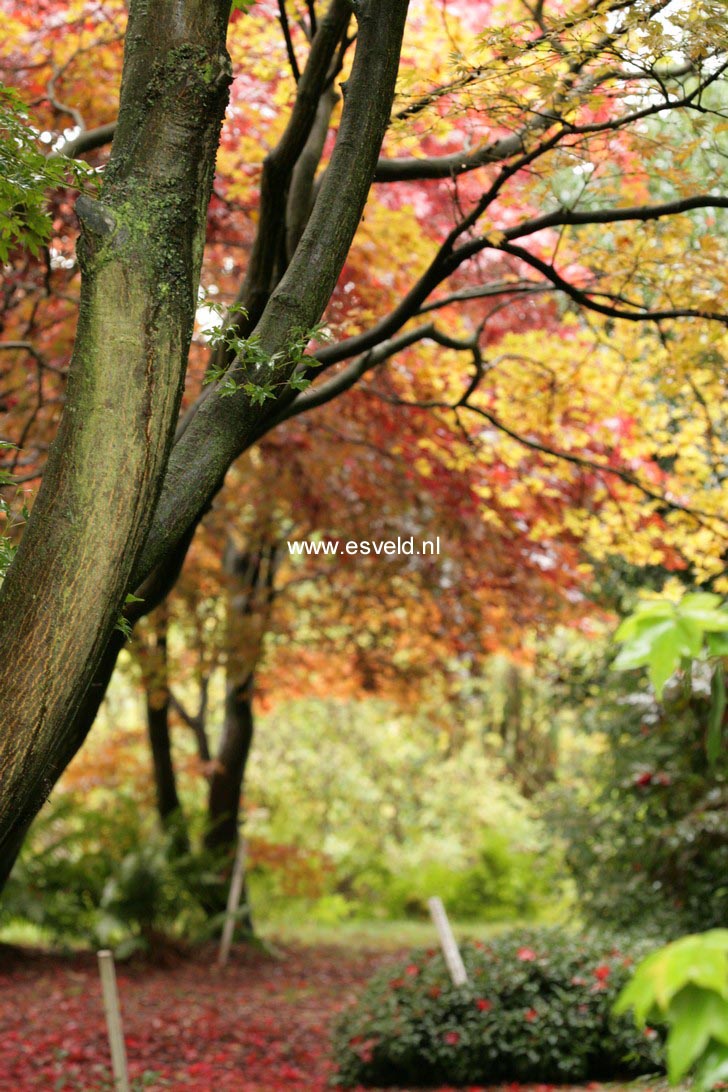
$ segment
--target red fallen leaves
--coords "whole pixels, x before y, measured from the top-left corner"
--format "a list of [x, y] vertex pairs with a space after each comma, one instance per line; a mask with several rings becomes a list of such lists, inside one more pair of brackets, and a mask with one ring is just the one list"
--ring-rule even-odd
[[[219, 972], [208, 952], [165, 969], [139, 964], [120, 967], [118, 977], [131, 1080], [146, 1077], [148, 1089], [206, 1092], [274, 1092], [279, 1089], [323, 1092], [334, 1070], [329, 1057], [329, 1030], [332, 1019], [377, 967], [393, 957], [328, 949], [284, 950], [281, 960], [242, 950], [235, 951], [228, 967]], [[110, 1077], [110, 1061], [97, 971], [93, 956], [55, 957], [33, 954], [0, 968], [0, 1091], [9, 1092], [63, 1088], [65, 1092], [90, 1092], [106, 1085]]]
[[[118, 977], [131, 1078], [153, 1092], [305, 1092], [325, 1092], [335, 1069], [328, 1054], [331, 1022], [377, 968], [400, 958], [401, 953], [350, 952], [337, 948], [284, 949], [279, 959], [242, 949], [234, 950], [229, 966], [219, 972], [210, 950], [166, 968], [138, 964], [120, 966]], [[29, 953], [18, 957], [0, 947], [0, 1092], [61, 1089], [65, 1092], [94, 1092], [110, 1086], [110, 1059], [95, 958], [89, 954], [66, 957]], [[527, 1086], [507, 1085], [504, 1092], [527, 1092]], [[447, 1041], [456, 1046], [459, 1032], [446, 1032]], [[375, 1042], [365, 1041], [360, 1048], [371, 1052]], [[538, 1085], [534, 1092], [551, 1092], [550, 1086]], [[455, 1092], [447, 1086], [436, 1092]], [[479, 1085], [467, 1092], [483, 1092]], [[479, 1008], [490, 1003], [481, 998]]]

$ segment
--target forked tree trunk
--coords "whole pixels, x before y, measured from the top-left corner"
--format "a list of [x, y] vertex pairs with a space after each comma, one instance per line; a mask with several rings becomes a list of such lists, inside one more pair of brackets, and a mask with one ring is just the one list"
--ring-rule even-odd
[[[27, 828], [88, 731], [122, 641], [113, 631], [126, 593], [174, 564], [235, 458], [259, 437], [263, 413], [241, 384], [234, 397], [210, 387], [188, 420], [170, 455], [191, 335], [215, 156], [230, 76], [225, 41], [230, 0], [130, 0], [118, 127], [99, 200], [80, 199], [82, 288], [77, 338], [69, 375], [65, 413], [23, 541], [0, 594], [0, 889], [8, 876]], [[408, 0], [333, 0], [316, 36], [339, 33], [343, 6], [357, 12], [357, 45], [338, 137], [312, 213], [288, 269], [265, 306], [257, 331], [261, 348], [271, 357], [270, 378], [283, 386], [294, 364], [288, 358], [290, 344], [319, 320], [335, 286], [363, 210], [391, 109]], [[318, 104], [316, 73], [302, 76], [292, 126], [302, 123], [304, 144]], [[293, 139], [288, 146], [292, 170], [300, 149]], [[244, 378], [246, 363], [239, 360], [230, 379]]]

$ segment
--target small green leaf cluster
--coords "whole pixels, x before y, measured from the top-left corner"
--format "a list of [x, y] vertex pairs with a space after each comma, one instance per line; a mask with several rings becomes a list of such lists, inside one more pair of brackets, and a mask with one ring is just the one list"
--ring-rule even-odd
[[52, 220], [45, 207], [46, 190], [62, 186], [84, 187], [94, 180], [94, 172], [85, 163], [61, 157], [48, 156], [39, 149], [37, 141], [38, 133], [29, 122], [24, 105], [15, 91], [0, 83], [0, 263], [7, 262], [12, 248], [17, 245], [25, 246], [35, 255], [51, 236]]
[[[119, 630], [127, 639], [131, 639], [133, 626], [131, 621], [125, 617], [123, 613], [119, 617], [116, 624], [115, 629]], [[125, 605], [137, 602], [143, 602], [142, 598], [137, 596], [132, 593], [128, 593], [125, 598]]]
[[[235, 359], [238, 365], [234, 371], [228, 364], [208, 369], [204, 381], [206, 385], [215, 382], [221, 397], [231, 397], [241, 390], [255, 406], [275, 397], [285, 389], [305, 390], [311, 383], [305, 372], [318, 366], [318, 361], [305, 353], [310, 340], [326, 341], [326, 326], [320, 323], [307, 330], [294, 329], [286, 350], [270, 354], [262, 346], [259, 335], [254, 333], [247, 337], [241, 337], [234, 323], [225, 321], [207, 332], [208, 343], [214, 348], [224, 346], [227, 359]], [[288, 377], [279, 381], [261, 378], [274, 373], [279, 366], [285, 366]], [[228, 318], [236, 313], [245, 318], [248, 314], [240, 305], [234, 305], [226, 311]], [[222, 314], [224, 309], [220, 304], [207, 302], [207, 308]], [[238, 378], [241, 370], [245, 378]]]
[[691, 661], [705, 654], [712, 657], [728, 655], [728, 613], [719, 595], [708, 593], [686, 594], [677, 604], [663, 599], [643, 600], [634, 613], [624, 620], [614, 636], [623, 646], [613, 665], [617, 671], [646, 666], [653, 686], [659, 698], [667, 681], [679, 668], [689, 666]]
[[334, 1046], [339, 1085], [497, 1084], [503, 1082], [578, 1082], [636, 1076], [662, 1068], [661, 1035], [654, 1029], [636, 1032], [627, 1019], [614, 1016], [612, 1007], [629, 974], [633, 961], [647, 950], [620, 937], [577, 936], [556, 930], [535, 930], [498, 936], [486, 944], [468, 943], [461, 948], [469, 980], [463, 987], [453, 986], [440, 953], [415, 951], [405, 960], [374, 975], [353, 1008], [343, 1015], [335, 1031]]
[[640, 1028], [650, 1019], [668, 1025], [667, 1050], [668, 1075], [672, 1083], [678, 1083], [694, 1068], [697, 1090], [707, 1090], [728, 1079], [728, 929], [716, 929], [702, 934], [686, 936], [651, 954], [637, 968], [631, 981], [621, 993], [614, 1010], [618, 1015], [633, 1007], [635, 1019]]
[[613, 664], [615, 670], [626, 670], [646, 666], [657, 697], [661, 698], [667, 682], [680, 668], [688, 673], [694, 660], [714, 661], [711, 681], [712, 702], [706, 744], [709, 761], [714, 764], [720, 752], [723, 722], [726, 705], [726, 694], [723, 657], [728, 656], [728, 611], [720, 596], [709, 593], [686, 594], [677, 604], [663, 599], [646, 600], [640, 603], [635, 612], [623, 621], [614, 637], [623, 645]]

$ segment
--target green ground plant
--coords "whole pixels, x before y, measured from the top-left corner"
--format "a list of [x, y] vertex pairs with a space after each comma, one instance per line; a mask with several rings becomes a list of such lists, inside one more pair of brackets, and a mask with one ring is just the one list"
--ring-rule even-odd
[[40, 937], [51, 943], [113, 946], [121, 957], [177, 938], [202, 939], [220, 924], [204, 912], [205, 894], [221, 880], [209, 854], [175, 853], [173, 834], [160, 834], [131, 797], [119, 793], [112, 809], [85, 805], [72, 794], [61, 794], [36, 822], [33, 838], [27, 845], [0, 902], [0, 928], [25, 924], [36, 928]]

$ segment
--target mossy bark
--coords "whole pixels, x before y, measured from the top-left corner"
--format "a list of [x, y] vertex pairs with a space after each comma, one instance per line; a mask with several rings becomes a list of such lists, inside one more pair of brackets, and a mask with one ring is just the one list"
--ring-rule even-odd
[[148, 532], [173, 438], [191, 335], [207, 208], [230, 75], [225, 45], [228, 5], [210, 0], [136, 0], [130, 7], [119, 121], [110, 162], [98, 200], [80, 197], [77, 206], [82, 232], [78, 252], [83, 275], [77, 335], [69, 377], [66, 408], [25, 536], [0, 594], [0, 881], [5, 876], [19, 831], [25, 828], [76, 749], [75, 716], [112, 635], [136, 561]]

